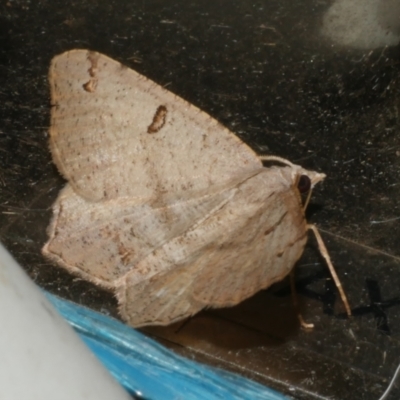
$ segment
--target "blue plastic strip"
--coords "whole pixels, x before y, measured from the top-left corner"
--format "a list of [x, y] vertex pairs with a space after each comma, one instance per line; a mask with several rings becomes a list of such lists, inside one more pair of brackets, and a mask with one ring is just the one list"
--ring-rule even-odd
[[116, 320], [76, 304], [46, 293], [47, 297], [59, 312], [72, 326], [110, 372], [128, 392], [138, 397], [151, 400], [168, 400], [183, 398], [187, 400], [209, 399], [240, 400], [250, 399], [255, 400], [288, 400], [286, 397], [273, 390], [238, 375], [215, 368], [209, 367], [182, 357], [165, 348], [155, 341]]

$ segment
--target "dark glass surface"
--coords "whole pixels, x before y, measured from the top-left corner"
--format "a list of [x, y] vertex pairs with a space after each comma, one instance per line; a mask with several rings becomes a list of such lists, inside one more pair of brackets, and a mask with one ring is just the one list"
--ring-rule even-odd
[[[318, 225], [349, 299], [354, 316], [348, 320], [312, 236], [295, 272], [303, 316], [316, 325], [311, 333], [300, 330], [292, 304], [287, 280], [231, 309], [204, 312], [185, 323], [163, 328], [149, 328], [144, 331], [186, 356], [234, 371], [278, 389], [297, 399], [375, 400], [380, 396], [400, 361], [400, 209], [399, 205], [400, 177], [400, 91], [399, 46], [365, 45], [365, 34], [362, 48], [345, 47], [321, 35], [326, 14], [332, 3], [323, 1], [215, 1], [211, 2], [165, 1], [90, 1], [68, 2], [54, 0], [40, 2], [20, 1], [3, 2], [0, 8], [0, 239], [37, 283], [51, 292], [116, 317], [116, 303], [111, 295], [53, 266], [41, 256], [40, 249], [46, 239], [46, 230], [51, 214], [50, 207], [64, 183], [52, 162], [47, 142], [50, 109], [47, 76], [48, 67], [52, 56], [74, 48], [87, 48], [107, 54], [157, 82], [215, 117], [260, 153], [279, 155], [305, 167], [327, 173], [327, 179], [315, 189], [308, 212], [310, 221]], [[378, 23], [392, 35], [398, 34], [395, 19], [391, 19], [379, 8]], [[389, 399], [399, 398], [395, 391]], [[386, 2], [395, 8], [398, 3]]]

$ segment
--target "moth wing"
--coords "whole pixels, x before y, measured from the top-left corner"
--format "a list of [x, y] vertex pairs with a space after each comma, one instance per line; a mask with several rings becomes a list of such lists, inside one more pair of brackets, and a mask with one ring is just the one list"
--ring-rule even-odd
[[85, 50], [73, 50], [55, 57], [52, 61], [49, 73], [52, 105], [50, 135], [50, 146], [55, 164], [77, 193], [88, 200], [96, 201], [127, 196], [139, 198], [143, 201], [154, 198], [162, 201], [201, 194], [213, 186], [220, 186], [235, 180], [237, 176], [248, 175], [262, 167], [260, 160], [248, 146], [207, 114], [143, 76], [102, 54]]
[[193, 198], [183, 202], [176, 202], [168, 206], [160, 207], [145, 203], [140, 203], [131, 198], [115, 199], [99, 202], [89, 202], [76, 194], [68, 183], [61, 192], [53, 207], [53, 219], [48, 229], [49, 239], [42, 249], [43, 254], [70, 272], [109, 290], [114, 290], [117, 280], [124, 276], [133, 269], [142, 278], [159, 272], [156, 265], [148, 265], [143, 269], [136, 266], [156, 249], [190, 229], [194, 224], [229, 200], [229, 191], [223, 191], [198, 198]]
[[253, 220], [234, 236], [224, 238], [230, 245], [221, 244], [218, 256], [224, 262], [216, 263], [202, 263], [202, 269], [192, 290], [193, 299], [210, 307], [216, 308], [234, 306], [261, 290], [265, 289], [287, 276], [303, 252], [307, 239], [307, 231], [302, 209], [300, 207], [286, 208], [290, 204], [295, 205], [297, 198], [293, 198], [291, 193], [285, 192], [274, 198], [276, 204], [264, 212], [270, 219], [265, 219], [259, 213], [257, 217], [264, 221], [264, 225], [260, 225], [260, 221]]
[[266, 170], [238, 186], [231, 200], [210, 215], [192, 229], [158, 249], [138, 264], [142, 270], [153, 264], [161, 272], [150, 277], [145, 281], [139, 281], [134, 269], [121, 281], [117, 291], [122, 316], [133, 326], [158, 324], [166, 325], [192, 315], [205, 308], [233, 306], [257, 292], [286, 276], [302, 253], [306, 240], [306, 224], [298, 195], [293, 188], [284, 187], [271, 175], [270, 171]]

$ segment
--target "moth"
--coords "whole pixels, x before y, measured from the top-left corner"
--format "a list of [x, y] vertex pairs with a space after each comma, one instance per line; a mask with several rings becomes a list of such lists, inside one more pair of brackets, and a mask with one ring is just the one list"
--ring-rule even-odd
[[306, 191], [325, 178], [324, 174], [307, 170], [279, 157], [265, 157], [272, 165], [264, 167], [262, 159], [236, 136], [207, 114], [143, 76], [104, 55], [86, 50], [72, 50], [55, 57], [50, 66], [51, 108], [50, 147], [54, 163], [68, 182], [53, 205], [53, 218], [48, 229], [49, 239], [42, 249], [44, 255], [71, 273], [115, 293], [122, 318], [132, 326], [166, 325], [193, 315], [203, 309], [233, 306], [288, 275], [303, 252], [307, 239], [307, 230], [312, 229], [316, 235], [322, 254], [326, 258], [349, 314], [349, 306], [317, 229], [306, 222], [300, 192]]

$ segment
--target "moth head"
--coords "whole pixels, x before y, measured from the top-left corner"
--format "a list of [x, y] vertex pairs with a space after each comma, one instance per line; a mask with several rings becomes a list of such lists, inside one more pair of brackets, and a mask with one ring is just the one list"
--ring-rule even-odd
[[261, 160], [280, 163], [285, 165], [285, 167], [281, 169], [281, 173], [289, 183], [291, 185], [299, 191], [299, 195], [304, 194], [308, 195], [304, 203], [304, 210], [307, 206], [311, 195], [312, 190], [317, 183], [323, 180], [327, 176], [323, 173], [321, 173], [314, 171], [308, 170], [298, 165], [294, 164], [287, 160], [280, 157], [272, 156], [260, 156]]
[[294, 187], [298, 190], [299, 196], [299, 201], [301, 201], [301, 195], [304, 195], [303, 200], [303, 210], [306, 210], [311, 197], [312, 191], [315, 185], [319, 182], [323, 180], [326, 176], [325, 174], [314, 171], [307, 170], [300, 166], [294, 164], [290, 165], [291, 180]]
[[326, 176], [325, 174], [314, 171], [307, 170], [301, 167], [302, 166], [293, 165], [291, 168], [292, 181], [301, 194], [306, 193], [313, 189], [317, 183], [323, 180]]
[[327, 176], [323, 173], [320, 173], [315, 171], [307, 170], [302, 167], [291, 162], [283, 158], [276, 156], [268, 156], [259, 156], [260, 160], [267, 162], [271, 162], [275, 163], [282, 164], [288, 167], [285, 172], [290, 174], [290, 180], [295, 186], [299, 187], [299, 191], [303, 193], [311, 189], [313, 189], [316, 184], [324, 179]]

